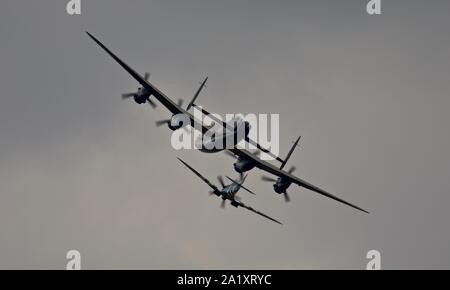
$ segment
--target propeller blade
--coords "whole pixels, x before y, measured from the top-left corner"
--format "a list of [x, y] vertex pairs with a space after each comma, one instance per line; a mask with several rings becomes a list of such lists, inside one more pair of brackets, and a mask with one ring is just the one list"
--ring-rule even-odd
[[277, 180], [273, 178], [264, 176], [262, 176], [261, 179], [262, 181], [271, 182], [276, 182]]
[[290, 198], [286, 190], [283, 194], [284, 196], [285, 202], [290, 202]]
[[227, 200], [223, 199], [222, 200], [220, 207], [223, 209], [225, 209], [226, 201]]
[[151, 98], [148, 98], [147, 101], [152, 108], [155, 109], [157, 106], [155, 102], [154, 104], [154, 102], [149, 99]]
[[150, 76], [150, 73], [146, 72], [144, 76], [144, 78], [147, 82]]
[[238, 159], [239, 158], [234, 155], [234, 154], [227, 150], [225, 150], [224, 153], [231, 157], [236, 158], [234, 159]]
[[210, 195], [215, 195], [215, 192], [213, 191], [209, 191], [209, 195], [212, 196]]
[[297, 169], [295, 168], [297, 167], [293, 166], [289, 169], [288, 173], [291, 174]]
[[122, 97], [122, 99], [127, 99], [135, 96], [137, 94], [135, 93], [125, 93], [121, 95]]
[[160, 120], [155, 122], [156, 126], [160, 127], [161, 126], [165, 124], [170, 124], [168, 123], [172, 120], [168, 119], [166, 120]]
[[225, 187], [224, 181], [222, 176], [217, 176], [217, 178], [219, 182], [223, 189], [224, 186]]
[[179, 99], [177, 105], [178, 103], [179, 108], [180, 107], [183, 105], [184, 101], [183, 99]]

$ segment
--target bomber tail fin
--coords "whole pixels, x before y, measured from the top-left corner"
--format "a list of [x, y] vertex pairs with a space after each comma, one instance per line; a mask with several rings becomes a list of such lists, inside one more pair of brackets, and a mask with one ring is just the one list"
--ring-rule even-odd
[[205, 86], [206, 83], [208, 79], [208, 77], [206, 77], [204, 81], [201, 84], [199, 88], [196, 92], [192, 100], [191, 101], [188, 105], [186, 111], [188, 111], [194, 104], [194, 103], [198, 97], [200, 93]]
[[286, 157], [282, 163], [280, 167], [280, 170], [282, 170], [288, 161], [292, 154], [295, 149], [295, 147], [297, 147], [299, 142], [301, 138], [301, 136], [299, 136], [297, 140], [294, 143], [294, 144], [288, 153]]

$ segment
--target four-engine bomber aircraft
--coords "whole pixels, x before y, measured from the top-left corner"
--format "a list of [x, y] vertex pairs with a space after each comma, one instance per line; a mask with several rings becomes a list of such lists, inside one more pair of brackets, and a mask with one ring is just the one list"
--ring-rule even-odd
[[[242, 173], [252, 169], [256, 167], [278, 177], [278, 179], [274, 185], [274, 188], [277, 193], [285, 193], [287, 188], [293, 183], [330, 198], [366, 213], [367, 211], [327, 192], [313, 185], [298, 177], [292, 175], [292, 170], [284, 171], [283, 168], [292, 152], [289, 153], [287, 159], [284, 160], [273, 154], [268, 150], [262, 147], [256, 142], [248, 138], [248, 130], [246, 130], [245, 141], [273, 157], [283, 165], [279, 168], [261, 159], [256, 155], [246, 150], [235, 147], [231, 149], [225, 148], [238, 157], [238, 161], [234, 164], [235, 170]], [[170, 129], [175, 130], [179, 129], [187, 124], [181, 120], [186, 117], [193, 128], [201, 128], [203, 134], [209, 130], [210, 128], [203, 125], [201, 121], [196, 120], [193, 115], [181, 107], [181, 103], [177, 104], [169, 98], [145, 78], [140, 75], [113, 53], [97, 39], [87, 31], [86, 33], [101, 47], [131, 75], [142, 87], [137, 95], [140, 104], [150, 100], [151, 96], [155, 97], [158, 101], [166, 107], [172, 114], [171, 123], [167, 121]], [[209, 151], [204, 148], [203, 152], [218, 152], [217, 147], [213, 150]], [[220, 122], [225, 128], [229, 128], [230, 124]], [[189, 105], [191, 108], [198, 94], [196, 95]], [[235, 138], [234, 146], [242, 140]], [[248, 123], [243, 121], [242, 125], [247, 129]], [[206, 110], [202, 110], [211, 116]]]
[[188, 164], [181, 159], [176, 158], [186, 166], [208, 185], [212, 188], [211, 195], [215, 194], [217, 196], [222, 198], [221, 208], [225, 208], [226, 200], [229, 200], [231, 205], [237, 208], [241, 207], [253, 212], [277, 223], [282, 225], [282, 223], [271, 217], [248, 206], [241, 202], [239, 197], [235, 194], [242, 188], [252, 194], [255, 194], [243, 186], [246, 176], [242, 175], [239, 182], [234, 180], [227, 176], [227, 177], [232, 183], [228, 185], [225, 185], [221, 176], [217, 177], [223, 189], [220, 189], [203, 176], [197, 171]]

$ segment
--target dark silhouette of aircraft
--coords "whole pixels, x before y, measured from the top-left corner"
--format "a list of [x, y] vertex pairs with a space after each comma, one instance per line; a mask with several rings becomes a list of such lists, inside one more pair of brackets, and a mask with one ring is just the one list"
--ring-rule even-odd
[[[147, 88], [143, 86], [144, 87], [139, 87], [137, 92], [133, 93], [126, 93], [122, 94], [122, 99], [127, 99], [133, 97], [136, 103], [138, 104], [142, 104], [146, 102], [147, 102], [154, 108], [156, 108], [156, 105], [150, 98], [151, 93], [150, 92]], [[148, 80], [150, 76], [150, 73], [146, 72], [144, 76], [144, 80]]]
[[[217, 152], [223, 150], [227, 150], [234, 155], [238, 159], [234, 166], [235, 170], [240, 173], [248, 171], [256, 167], [278, 177], [274, 184], [274, 188], [276, 192], [284, 194], [286, 200], [290, 200], [285, 190], [292, 184], [295, 184], [342, 203], [366, 213], [367, 211], [340, 198], [335, 196], [320, 188], [292, 174], [294, 170], [284, 171], [283, 168], [291, 154], [288, 154], [288, 158], [284, 160], [275, 155], [248, 137], [248, 122], [242, 122], [236, 126], [244, 129], [244, 139], [250, 144], [254, 145], [259, 150], [268, 154], [283, 164], [279, 168], [270, 163], [260, 159], [257, 155], [250, 152], [244, 149], [237, 148], [236, 145], [243, 139], [234, 138], [233, 148], [229, 149], [225, 147], [222, 149], [218, 149], [213, 146], [204, 146], [201, 151], [209, 153]], [[90, 33], [86, 32], [89, 36], [113, 58], [117, 62], [143, 87], [140, 89], [146, 93], [140, 93], [146, 97], [147, 102], [152, 96], [156, 99], [172, 113], [169, 129], [176, 130], [188, 125], [194, 128], [199, 128], [204, 135], [210, 128], [202, 124], [202, 122], [195, 119], [194, 116], [181, 106], [181, 102], [176, 103], [168, 97], [146, 79], [139, 74], [119, 58]], [[215, 122], [219, 122], [225, 128], [232, 132], [236, 132], [236, 127], [230, 124], [214, 118], [209, 112], [202, 108], [202, 112], [212, 118]], [[198, 95], [196, 94], [189, 107], [196, 106], [194, 102]], [[143, 98], [137, 98], [141, 104], [144, 97]], [[238, 138], [242, 134], [237, 134]], [[188, 122], [181, 121], [186, 119]]]
[[232, 183], [228, 185], [225, 184], [221, 176], [218, 177], [218, 180], [221, 185], [222, 189], [220, 189], [203, 176], [197, 171], [188, 164], [178, 157], [177, 159], [181, 162], [208, 185], [213, 189], [210, 191], [210, 195], [215, 195], [222, 198], [221, 208], [225, 208], [226, 202], [228, 199], [231, 205], [237, 208], [240, 207], [244, 208], [266, 218], [279, 224], [283, 224], [282, 223], [271, 217], [244, 204], [236, 194], [241, 188], [252, 194], [255, 194], [243, 186], [246, 176], [242, 174], [239, 182], [227, 176], [226, 176]]

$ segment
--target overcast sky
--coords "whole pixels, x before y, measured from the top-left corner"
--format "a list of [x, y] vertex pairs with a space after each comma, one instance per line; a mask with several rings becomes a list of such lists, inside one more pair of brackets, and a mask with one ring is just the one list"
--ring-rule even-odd
[[[0, 268], [65, 269], [67, 251], [75, 249], [81, 252], [83, 269], [248, 269], [365, 269], [367, 251], [374, 249], [381, 251], [382, 268], [450, 268], [450, 129], [450, 33], [450, 1], [382, 1], [382, 15], [368, 16], [362, 0], [252, 1], [181, 0], [177, 1], [112, 0], [82, 1], [82, 15], [69, 16], [65, 10], [66, 0], [22, 1], [5, 0], [0, 13]], [[120, 98], [120, 94], [136, 90], [138, 84], [85, 34], [88, 29], [140, 73], [149, 71], [153, 82], [171, 98], [189, 100], [206, 74], [210, 81], [197, 102], [215, 113], [280, 113], [281, 156], [285, 155], [294, 139], [302, 134], [301, 147], [296, 150], [288, 164], [297, 166], [296, 175], [370, 211], [367, 215], [295, 185], [289, 188], [292, 201], [288, 204], [272, 190], [272, 184], [260, 182], [261, 170], [252, 170], [245, 184], [258, 195], [240, 194], [243, 201], [283, 222], [281, 227], [242, 209], [220, 209], [220, 199], [208, 195], [209, 188], [175, 159], [180, 156], [215, 183], [217, 174], [237, 176], [232, 167], [233, 159], [222, 153], [212, 155], [194, 151], [175, 151], [170, 145], [170, 132], [166, 126], [155, 128], [154, 121], [170, 116], [162, 106], [155, 111]]]

